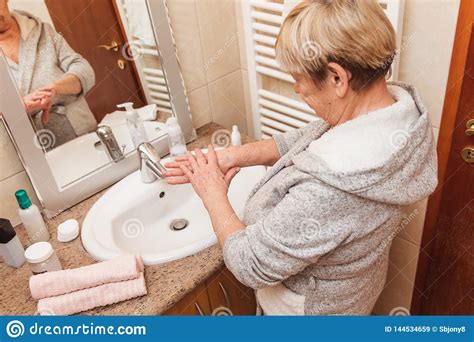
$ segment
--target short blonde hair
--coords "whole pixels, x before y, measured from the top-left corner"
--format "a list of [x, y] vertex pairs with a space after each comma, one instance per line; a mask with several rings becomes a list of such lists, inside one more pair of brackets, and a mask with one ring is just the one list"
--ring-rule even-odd
[[381, 7], [376, 0], [305, 0], [297, 5], [289, 14], [283, 22], [276, 44], [276, 58], [282, 68], [286, 71], [305, 75], [310, 77], [319, 85], [326, 79], [328, 71], [327, 67], [330, 62], [338, 63], [352, 74], [349, 84], [353, 90], [358, 91], [387, 75], [396, 53], [396, 42], [394, 29]]

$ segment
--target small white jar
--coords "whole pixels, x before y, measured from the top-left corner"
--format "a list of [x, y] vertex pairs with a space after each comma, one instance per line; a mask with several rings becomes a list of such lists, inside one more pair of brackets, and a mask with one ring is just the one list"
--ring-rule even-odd
[[28, 263], [33, 274], [38, 274], [47, 272], [63, 270], [60, 262], [50, 243], [42, 241], [35, 243], [26, 249], [25, 254], [25, 258]]

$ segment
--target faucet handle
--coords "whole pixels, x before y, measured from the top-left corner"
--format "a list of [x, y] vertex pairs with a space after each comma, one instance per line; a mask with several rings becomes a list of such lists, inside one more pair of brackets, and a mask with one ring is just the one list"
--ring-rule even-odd
[[167, 170], [162, 166], [160, 162], [161, 158], [156, 149], [149, 143], [145, 142], [140, 144], [137, 148], [137, 152], [139, 156], [140, 160], [140, 169], [142, 181], [146, 183], [151, 183], [157, 178], [164, 179], [163, 172]]
[[110, 159], [116, 162], [124, 158], [124, 153], [120, 148], [110, 126], [102, 125], [97, 127], [96, 133], [101, 142], [104, 147], [106, 152]]
[[147, 142], [144, 142], [137, 146], [137, 151], [141, 159], [146, 158], [152, 162], [155, 163], [160, 162], [161, 158], [156, 150], [151, 144]]

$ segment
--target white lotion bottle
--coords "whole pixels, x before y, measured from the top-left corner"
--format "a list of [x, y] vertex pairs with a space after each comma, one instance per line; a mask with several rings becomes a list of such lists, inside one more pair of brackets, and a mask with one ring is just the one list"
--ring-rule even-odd
[[178, 121], [176, 117], [171, 117], [167, 119], [166, 123], [168, 131], [168, 136], [170, 155], [173, 159], [178, 156], [185, 155], [187, 151], [184, 136], [180, 127]]
[[126, 113], [126, 121], [127, 127], [131, 136], [131, 138], [135, 148], [137, 148], [140, 144], [144, 142], [148, 142], [148, 139], [144, 125], [137, 112], [133, 107], [133, 103], [131, 102], [120, 104], [116, 107], [125, 109]]
[[19, 215], [27, 232], [28, 236], [32, 243], [43, 241], [47, 241], [50, 239], [50, 235], [47, 229], [46, 225], [40, 212], [37, 206], [31, 202], [26, 191], [20, 188], [15, 194], [18, 203], [20, 208], [19, 211]]
[[232, 127], [231, 138], [231, 142], [232, 146], [241, 146], [241, 135], [238, 129], [238, 127], [237, 125], [233, 125]]

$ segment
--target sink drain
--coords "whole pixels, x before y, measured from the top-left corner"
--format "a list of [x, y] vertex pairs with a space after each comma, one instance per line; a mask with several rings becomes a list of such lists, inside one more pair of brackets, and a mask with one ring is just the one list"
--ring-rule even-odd
[[170, 224], [170, 229], [174, 231], [179, 231], [184, 229], [189, 225], [189, 221], [185, 219], [174, 219]]

